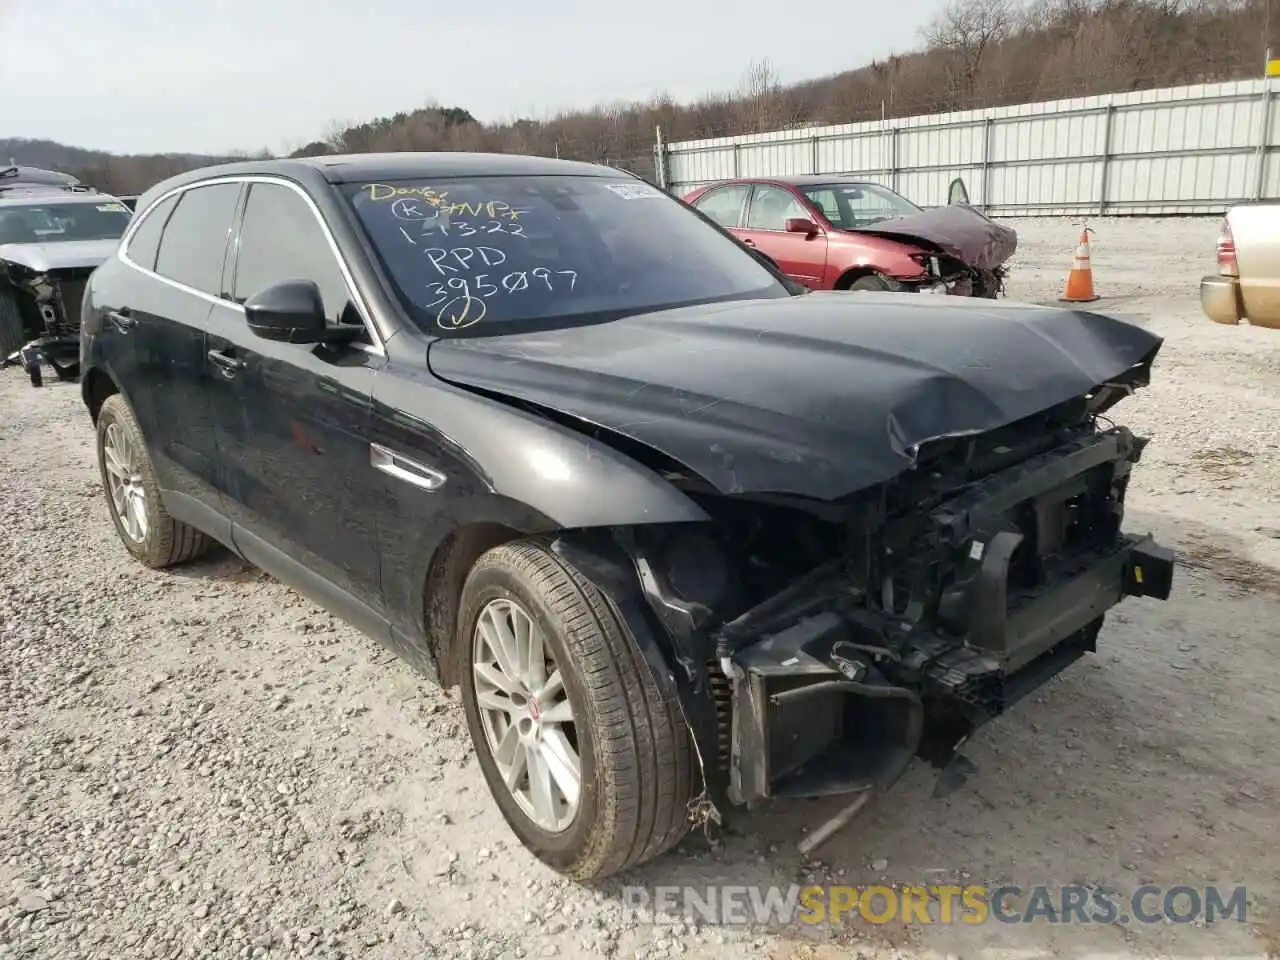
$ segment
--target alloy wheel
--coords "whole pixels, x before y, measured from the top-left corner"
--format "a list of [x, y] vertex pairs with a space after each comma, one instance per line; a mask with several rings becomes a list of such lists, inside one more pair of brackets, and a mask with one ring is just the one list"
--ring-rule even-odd
[[504, 784], [523, 813], [541, 829], [553, 834], [569, 828], [578, 810], [582, 777], [574, 710], [568, 698], [560, 668], [549, 644], [529, 613], [511, 599], [493, 599], [479, 613], [473, 637], [472, 662], [476, 700], [487, 744]]
[[146, 493], [139, 468], [140, 456], [124, 429], [117, 423], [107, 424], [103, 446], [104, 463], [107, 475], [108, 490], [114, 512], [127, 536], [136, 543], [141, 543], [146, 539], [148, 528]]

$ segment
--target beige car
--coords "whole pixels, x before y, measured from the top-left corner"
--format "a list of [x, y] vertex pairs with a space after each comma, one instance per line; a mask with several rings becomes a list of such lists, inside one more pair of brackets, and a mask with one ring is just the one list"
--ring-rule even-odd
[[1218, 274], [1204, 277], [1200, 287], [1202, 310], [1213, 322], [1235, 325], [1246, 319], [1253, 326], [1280, 329], [1280, 201], [1269, 200], [1238, 204], [1227, 211], [1217, 243]]

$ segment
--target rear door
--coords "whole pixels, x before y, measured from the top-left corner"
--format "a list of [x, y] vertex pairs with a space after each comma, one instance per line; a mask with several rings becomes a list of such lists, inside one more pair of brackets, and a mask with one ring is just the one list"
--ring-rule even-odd
[[208, 365], [217, 386], [212, 403], [219, 442], [224, 499], [232, 518], [234, 544], [248, 559], [306, 593], [370, 635], [385, 636], [375, 509], [368, 497], [377, 477], [371, 458], [370, 438], [372, 381], [386, 359], [365, 328], [364, 341], [346, 345], [290, 344], [259, 338], [249, 330], [241, 304], [249, 297], [283, 280], [308, 279], [318, 284], [331, 322], [364, 322], [321, 216], [299, 187], [283, 181], [256, 179], [248, 185], [223, 302], [214, 307], [209, 323]]
[[788, 233], [785, 228], [787, 219], [798, 218], [813, 220], [813, 216], [790, 188], [772, 184], [755, 184], [750, 196], [743, 229], [740, 236], [776, 262], [783, 273], [795, 281], [811, 288], [820, 287], [825, 273], [827, 250], [827, 236], [821, 228], [812, 236], [800, 233]]
[[205, 359], [205, 325], [218, 291], [240, 184], [223, 182], [191, 187], [150, 207], [129, 239], [120, 259], [121, 276], [95, 286], [100, 300], [92, 305], [100, 320], [101, 356], [135, 413], [147, 442], [169, 512], [228, 543], [229, 535], [216, 480], [216, 444], [209, 406], [211, 381]]

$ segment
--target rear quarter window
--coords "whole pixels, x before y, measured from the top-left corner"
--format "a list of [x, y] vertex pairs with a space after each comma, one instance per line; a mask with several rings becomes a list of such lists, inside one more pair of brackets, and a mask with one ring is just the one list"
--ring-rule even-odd
[[154, 271], [162, 234], [170, 215], [177, 204], [178, 196], [172, 196], [155, 205], [146, 213], [130, 239], [125, 254], [132, 262], [146, 269]]

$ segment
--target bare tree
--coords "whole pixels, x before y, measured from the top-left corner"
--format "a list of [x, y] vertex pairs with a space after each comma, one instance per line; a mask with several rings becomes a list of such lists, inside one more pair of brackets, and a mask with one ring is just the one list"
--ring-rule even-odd
[[923, 30], [924, 37], [933, 48], [950, 53], [958, 67], [957, 87], [962, 95], [972, 98], [985, 60], [991, 50], [1010, 35], [1019, 11], [1012, 0], [949, 0], [948, 4]]
[[743, 121], [752, 131], [761, 132], [780, 127], [782, 108], [782, 95], [781, 86], [769, 60], [765, 58], [751, 63], [744, 76], [738, 98]]

